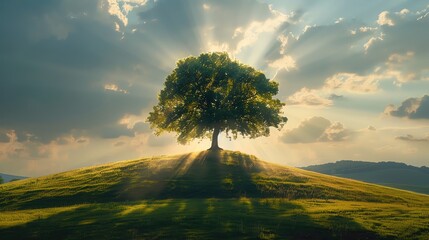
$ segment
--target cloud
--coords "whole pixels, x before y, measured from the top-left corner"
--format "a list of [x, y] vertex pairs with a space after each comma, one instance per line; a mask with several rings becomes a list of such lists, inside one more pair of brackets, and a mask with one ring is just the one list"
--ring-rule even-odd
[[[0, 40], [0, 50], [3, 56], [0, 60], [1, 67], [0, 76], [0, 83], [2, 90], [0, 97], [0, 107], [3, 111], [0, 123], [0, 129], [13, 130], [19, 135], [30, 134], [35, 136], [32, 140], [48, 143], [58, 137], [73, 131], [95, 137], [110, 135], [119, 118], [127, 113], [136, 114], [148, 105], [148, 99], [156, 95], [145, 76], [153, 82], [158, 80], [162, 85], [163, 73], [154, 63], [145, 64], [146, 60], [141, 58], [134, 48], [140, 44], [140, 40], [130, 38], [121, 40], [121, 35], [116, 32], [107, 12], [101, 11], [97, 1], [54, 1], [42, 0], [35, 3], [24, 4], [20, 1], [14, 1], [2, 4], [0, 14], [13, 22], [14, 27], [10, 28], [10, 23], [0, 22], [0, 28], [3, 36]], [[62, 26], [68, 30], [63, 32], [51, 24]], [[133, 86], [125, 91], [120, 86]], [[114, 91], [128, 94], [110, 94]], [[140, 94], [145, 90], [149, 93], [144, 95]]]
[[400, 136], [396, 137], [396, 139], [404, 141], [415, 142], [429, 142], [429, 136], [421, 138], [419, 138], [409, 134], [408, 134], [404, 136]]
[[340, 100], [344, 99], [344, 96], [342, 95], [332, 94], [327, 98], [330, 100]]
[[394, 79], [394, 82], [398, 84], [405, 83], [416, 79], [415, 73], [408, 71], [405, 64], [414, 58], [414, 52], [409, 52], [402, 54], [394, 53], [390, 55], [384, 64], [376, 69], [374, 72], [367, 75], [359, 75], [352, 73], [338, 73], [328, 78], [325, 82], [324, 88], [331, 89], [338, 89], [351, 92], [372, 93], [379, 90], [379, 82], [383, 80]]
[[429, 60], [429, 50], [426, 46], [429, 41], [429, 34], [424, 34], [429, 25], [429, 19], [426, 15], [427, 11], [418, 11], [402, 10], [392, 13], [379, 13], [380, 17], [379, 21], [382, 25], [365, 24], [356, 20], [345, 19], [337, 24], [328, 24], [314, 25], [298, 35], [284, 32], [277, 39], [276, 43], [267, 55], [270, 64], [284, 56], [289, 56], [294, 60], [297, 67], [292, 72], [281, 68], [276, 76], [276, 80], [280, 82], [283, 89], [282, 94], [289, 96], [303, 88], [314, 89], [322, 89], [327, 81], [335, 80], [334, 84], [340, 78], [347, 82], [328, 86], [351, 92], [361, 92], [374, 93], [381, 87], [377, 84], [381, 81], [390, 81], [399, 85], [414, 81], [429, 80], [429, 68], [427, 64]]
[[376, 131], [377, 129], [373, 126], [368, 126], [367, 130], [372, 131]]
[[336, 123], [332, 123], [329, 127], [325, 129], [324, 133], [319, 137], [319, 141], [330, 141], [328, 142], [335, 141], [342, 141], [348, 138], [349, 134], [349, 132], [344, 128], [343, 124], [339, 122], [334, 122]]
[[378, 89], [378, 83], [382, 76], [372, 74], [367, 76], [360, 76], [356, 74], [352, 73], [337, 73], [326, 80], [324, 88], [331, 89], [337, 89], [352, 92], [362, 92], [360, 93], [376, 92]]
[[105, 90], [110, 91], [122, 93], [126, 94], [129, 92], [125, 90], [118, 87], [118, 85], [114, 84], [105, 84], [104, 87]]
[[319, 92], [315, 90], [311, 90], [306, 88], [302, 88], [301, 90], [292, 95], [286, 100], [286, 104], [289, 105], [300, 105], [321, 106], [328, 106], [332, 105], [332, 101], [331, 99], [320, 96]]
[[[268, 4], [257, 1], [240, 0], [234, 1], [177, 1], [115, 0], [95, 1], [41, 0], [36, 3], [24, 3], [20, 1], [11, 1], [3, 4], [0, 13], [7, 21], [0, 22], [1, 37], [0, 42], [0, 49], [2, 53], [0, 79], [2, 90], [0, 97], [0, 106], [2, 113], [0, 128], [6, 131], [15, 131], [18, 136], [33, 135], [33, 140], [47, 143], [72, 132], [90, 137], [110, 138], [134, 135], [133, 130], [118, 123], [124, 115], [139, 115], [152, 104], [158, 91], [162, 88], [165, 77], [174, 66], [177, 59], [205, 51], [207, 46], [212, 50], [235, 50], [240, 42], [242, 48], [247, 46], [245, 38], [251, 39], [253, 34], [259, 35], [269, 30], [273, 35], [287, 16], [270, 8]], [[233, 38], [234, 32], [240, 27], [244, 33]], [[253, 14], [236, 14], [238, 9]], [[207, 36], [203, 36], [203, 29], [207, 29]], [[25, 137], [19, 137], [17, 141], [24, 141]], [[209, 8], [204, 9], [203, 4], [208, 4]]]
[[127, 26], [128, 24], [128, 15], [134, 8], [144, 6], [147, 2], [147, 0], [107, 0], [108, 9], [108, 13], [115, 17], [121, 22], [123, 26]]
[[239, 53], [246, 47], [250, 46], [256, 42], [261, 34], [270, 32], [274, 32], [280, 27], [286, 23], [288, 19], [288, 16], [280, 12], [270, 8], [271, 14], [272, 12], [272, 17], [267, 19], [264, 21], [254, 21], [245, 28], [244, 29], [240, 27], [235, 30], [234, 36], [243, 38], [239, 41], [235, 50], [235, 53]]
[[411, 119], [429, 119], [429, 96], [427, 95], [422, 96], [424, 97], [418, 98], [409, 98], [402, 102], [400, 106], [398, 107], [393, 106], [395, 105], [390, 105], [386, 107], [384, 113], [387, 115], [395, 117], [405, 117]]
[[417, 75], [418, 73], [413, 72], [408, 69], [408, 63], [413, 61], [415, 54], [414, 52], [409, 51], [404, 54], [402, 54], [394, 53], [389, 56], [388, 60], [385, 65], [386, 65], [386, 69], [384, 75], [385, 75], [394, 79], [398, 83], [404, 83], [417, 79]]
[[429, 27], [429, 18], [425, 17], [425, 11], [416, 12], [406, 11], [401, 11], [391, 15], [394, 22], [394, 26], [384, 25], [380, 26], [379, 33], [377, 34], [382, 34], [382, 40], [374, 42], [367, 50], [368, 58], [382, 57], [392, 64], [385, 66], [389, 69], [393, 69], [389, 75], [396, 78], [396, 82], [404, 83], [413, 80], [423, 80], [427, 79], [427, 72], [429, 68], [426, 63], [429, 61], [429, 51], [426, 46], [429, 39], [429, 35], [422, 33]]
[[[232, 52], [242, 52], [248, 45], [259, 41], [258, 36], [264, 31], [263, 27], [274, 29], [281, 16], [270, 9], [269, 5], [255, 0], [218, 1], [190, 0], [177, 1], [159, 0], [151, 7], [138, 13], [139, 19], [145, 24], [138, 26], [138, 35], [144, 35], [148, 42], [154, 43], [159, 48], [158, 52], [154, 52], [154, 56], [162, 55], [164, 49], [167, 56], [177, 52], [185, 57], [191, 54], [196, 55], [203, 51], [228, 50]], [[237, 8], [242, 12], [247, 12], [253, 14], [237, 14]], [[173, 64], [177, 59], [173, 58]]]
[[365, 53], [357, 48], [358, 44], [371, 36], [371, 32], [359, 32], [355, 34], [350, 34], [350, 29], [354, 29], [360, 27], [356, 22], [344, 21], [337, 24], [317, 26], [313, 26], [298, 36], [287, 34], [277, 40], [277, 46], [274, 47], [277, 51], [272, 50], [268, 57], [272, 59], [270, 63], [272, 63], [287, 56], [294, 60], [294, 68], [292, 72], [285, 68], [279, 70], [275, 80], [279, 81], [285, 90], [284, 94], [292, 94], [304, 87], [311, 89], [317, 89], [323, 86], [327, 78], [331, 77], [339, 73], [366, 73], [366, 71], [374, 66], [374, 62], [366, 59]]
[[390, 16], [389, 12], [388, 11], [385, 11], [381, 12], [378, 16], [377, 24], [378, 23], [380, 25], [384, 25], [393, 26], [395, 25], [393, 21]]
[[381, 35], [377, 37], [371, 37], [363, 46], [366, 53], [370, 47], [375, 43], [378, 41], [383, 41], [383, 35]]
[[305, 120], [296, 128], [286, 132], [280, 139], [285, 143], [302, 143], [325, 142], [330, 142], [341, 141], [345, 140], [349, 137], [350, 133], [341, 123], [337, 122], [332, 123], [331, 121], [322, 117], [312, 117], [312, 118]]
[[289, 71], [293, 70], [297, 68], [296, 63], [296, 62], [292, 57], [287, 55], [283, 55], [282, 58], [276, 60], [270, 63], [269, 62], [269, 67], [279, 70], [284, 69], [287, 71]]
[[205, 3], [202, 5], [202, 6], [204, 10], [208, 11], [209, 9], [210, 11], [210, 5]]

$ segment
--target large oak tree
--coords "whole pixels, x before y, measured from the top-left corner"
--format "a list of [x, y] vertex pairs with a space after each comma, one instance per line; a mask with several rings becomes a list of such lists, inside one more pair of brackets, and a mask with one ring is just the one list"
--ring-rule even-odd
[[251, 67], [230, 59], [227, 53], [204, 53], [197, 57], [192, 56], [178, 61], [177, 66], [166, 79], [164, 88], [159, 95], [159, 103], [154, 107], [147, 120], [158, 135], [165, 131], [178, 133], [178, 142], [184, 144], [193, 139], [211, 137], [212, 141], [211, 150], [220, 149], [218, 145], [218, 136], [220, 132], [225, 132], [229, 136], [236, 138], [238, 134], [252, 138], [269, 135], [270, 127], [281, 128], [288, 119], [282, 116], [282, 108], [284, 104], [279, 100], [272, 97], [278, 93], [278, 83], [271, 81], [261, 72]]

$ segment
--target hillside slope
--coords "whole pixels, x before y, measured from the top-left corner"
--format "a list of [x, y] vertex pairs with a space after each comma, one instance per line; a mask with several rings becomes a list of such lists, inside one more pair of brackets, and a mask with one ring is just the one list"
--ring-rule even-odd
[[404, 164], [405, 163], [387, 162], [369, 162], [359, 161], [343, 160], [338, 162], [318, 165], [314, 165], [302, 168], [306, 170], [342, 177], [373, 183], [412, 191], [429, 194], [429, 168], [425, 167], [416, 167]]
[[415, 200], [416, 195], [360, 182], [332, 177], [295, 168], [281, 166], [261, 161], [252, 156], [230, 151], [212, 152], [206, 151], [175, 156], [158, 157], [114, 163], [71, 171], [43, 177], [22, 180], [18, 182], [6, 184], [0, 187], [0, 207], [5, 208], [52, 206], [60, 206], [67, 204], [125, 201], [148, 199], [189, 198], [203, 198], [262, 197], [279, 197], [291, 199], [307, 198], [346, 200], [356, 200], [374, 202], [403, 202]]
[[12, 175], [1, 173], [0, 172], [0, 176], [4, 181], [4, 183], [11, 182], [9, 181], [19, 180], [27, 178], [28, 177], [18, 176]]
[[205, 151], [175, 156], [165, 156], [119, 162], [81, 169], [38, 178], [27, 179], [0, 185], [0, 236], [4, 239], [223, 239], [426, 239], [429, 235], [429, 196], [421, 195], [371, 184], [325, 175], [295, 168], [281, 166], [261, 161], [250, 155], [228, 151]]

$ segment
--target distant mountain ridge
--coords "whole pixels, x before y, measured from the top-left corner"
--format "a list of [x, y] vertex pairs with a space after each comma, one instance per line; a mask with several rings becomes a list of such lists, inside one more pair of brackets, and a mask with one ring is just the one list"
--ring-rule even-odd
[[325, 174], [353, 179], [402, 189], [422, 193], [429, 194], [429, 168], [425, 166], [421, 167], [417, 167], [405, 164], [406, 163], [390, 162], [371, 162], [347, 160], [342, 160], [334, 163], [330, 163], [318, 165], [313, 165], [301, 168], [303, 169], [317, 172]]
[[12, 175], [0, 173], [0, 177], [3, 179], [4, 183], [10, 182], [12, 180], [18, 180], [27, 178], [28, 177], [18, 176]]

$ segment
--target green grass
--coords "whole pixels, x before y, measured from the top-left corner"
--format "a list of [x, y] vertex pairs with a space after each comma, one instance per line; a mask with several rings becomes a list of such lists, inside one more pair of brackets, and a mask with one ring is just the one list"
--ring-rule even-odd
[[276, 165], [260, 161], [252, 156], [230, 151], [207, 152], [125, 161], [67, 172], [39, 178], [28, 179], [0, 185], [0, 239], [217, 239], [221, 238], [228, 239], [429, 239], [429, 196], [320, 174], [298, 169]]

